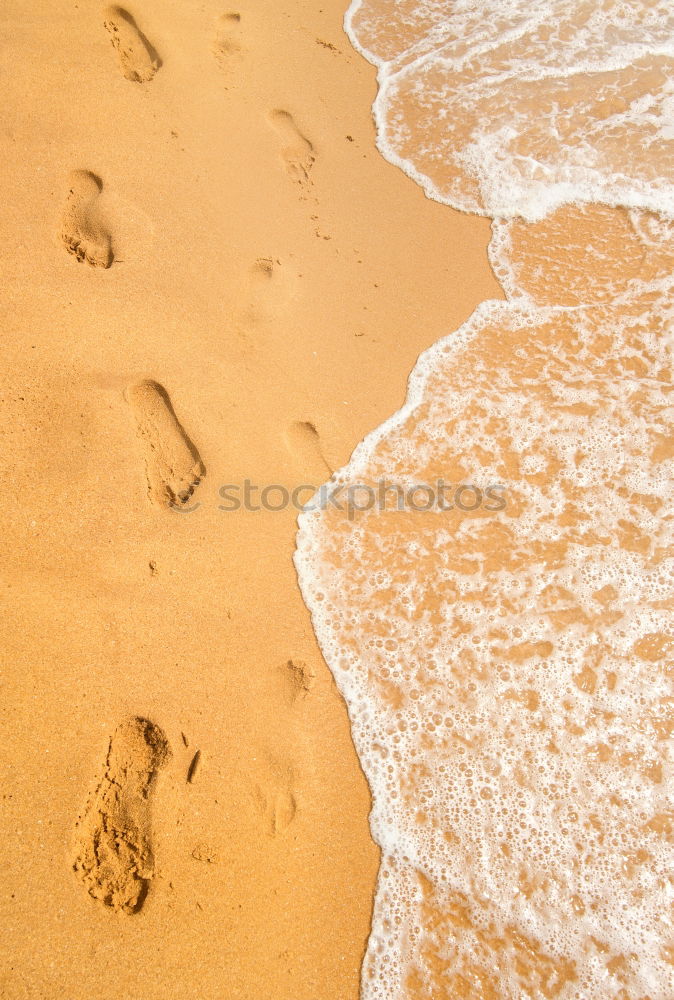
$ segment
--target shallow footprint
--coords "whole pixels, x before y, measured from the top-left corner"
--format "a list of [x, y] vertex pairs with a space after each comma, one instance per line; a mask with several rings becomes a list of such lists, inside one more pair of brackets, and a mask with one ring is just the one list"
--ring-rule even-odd
[[76, 826], [76, 858], [72, 866], [91, 896], [115, 911], [131, 914], [139, 911], [144, 902], [155, 871], [151, 837], [151, 797], [157, 774], [172, 754], [163, 731], [146, 719], [133, 716], [121, 724], [111, 738], [103, 776]]
[[289, 302], [296, 294], [296, 284], [288, 269], [282, 266], [280, 260], [267, 257], [259, 257], [246, 274], [243, 295], [246, 304], [242, 311], [242, 319], [246, 322], [254, 323], [277, 319]]
[[256, 794], [260, 813], [262, 817], [264, 828], [269, 836], [276, 836], [283, 832], [292, 822], [297, 812], [297, 804], [293, 789], [294, 783], [294, 775], [291, 768], [285, 767], [274, 761], [270, 761], [270, 769], [268, 779], [256, 787]]
[[183, 508], [205, 474], [205, 468], [198, 452], [178, 420], [166, 390], [155, 381], [145, 380], [127, 389], [127, 397], [135, 416], [139, 434], [146, 444], [146, 468], [149, 497], [160, 505], [176, 508]]
[[241, 15], [237, 12], [227, 12], [220, 16], [216, 22], [215, 35], [212, 46], [212, 51], [219, 64], [224, 68], [230, 63], [232, 57], [241, 51], [241, 46], [238, 38], [241, 19]]
[[69, 192], [63, 214], [60, 234], [67, 251], [75, 256], [79, 262], [84, 261], [94, 267], [109, 268], [113, 260], [113, 255], [110, 235], [97, 218], [97, 201], [102, 189], [102, 181], [89, 171], [78, 170], [72, 172], [69, 179]]
[[315, 682], [315, 673], [305, 661], [297, 659], [289, 659], [281, 668], [281, 676], [288, 703], [292, 705], [305, 699], [314, 686]]
[[247, 318], [254, 322], [259, 320], [271, 318], [274, 312], [278, 297], [278, 266], [272, 258], [262, 257], [256, 260], [249, 271], [248, 292], [249, 303], [247, 313]]
[[310, 172], [315, 161], [314, 146], [299, 130], [291, 114], [283, 110], [272, 110], [268, 118], [281, 139], [281, 155], [284, 161], [289, 176], [304, 189], [310, 188], [311, 184]]
[[110, 35], [112, 44], [117, 51], [120, 67], [125, 78], [133, 82], [143, 83], [151, 80], [161, 65], [161, 60], [151, 44], [138, 27], [132, 15], [121, 7], [113, 6], [104, 9], [104, 26]]
[[296, 421], [285, 431], [285, 439], [288, 450], [297, 460], [303, 471], [304, 475], [311, 478], [311, 485], [317, 487], [332, 476], [333, 471], [324, 456], [322, 449], [319, 435], [314, 424], [308, 421]]
[[259, 257], [251, 267], [251, 275], [254, 282], [261, 286], [267, 286], [274, 278], [275, 265], [273, 258], [263, 257]]

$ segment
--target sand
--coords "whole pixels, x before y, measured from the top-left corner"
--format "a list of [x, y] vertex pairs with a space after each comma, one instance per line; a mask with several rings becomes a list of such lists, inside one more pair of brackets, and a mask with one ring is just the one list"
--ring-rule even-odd
[[480, 300], [502, 295], [487, 265], [488, 224], [435, 204], [376, 152], [370, 106], [376, 92], [374, 69], [352, 50], [341, 26], [342, 4], [260, 3], [235, 7], [150, 0], [124, 10], [56, 0], [7, 0], [3, 9], [2, 418], [0, 435], [5, 479], [2, 658], [2, 949], [0, 998], [221, 998], [355, 1000], [379, 860], [368, 830], [369, 793], [353, 748], [346, 711], [317, 647], [292, 566], [297, 510], [222, 510], [221, 486], [318, 484], [345, 462], [360, 439], [403, 403], [407, 375], [421, 351], [464, 320]]

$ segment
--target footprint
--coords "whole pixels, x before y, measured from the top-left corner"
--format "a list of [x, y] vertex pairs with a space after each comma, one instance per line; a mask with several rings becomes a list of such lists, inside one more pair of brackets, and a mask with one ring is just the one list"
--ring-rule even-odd
[[94, 267], [109, 268], [113, 260], [111, 237], [97, 217], [97, 201], [102, 190], [102, 181], [90, 171], [76, 170], [71, 173], [69, 180], [69, 192], [63, 214], [61, 229], [61, 238], [68, 252], [74, 255], [79, 262], [84, 261]]
[[304, 700], [315, 684], [315, 674], [306, 662], [297, 659], [287, 661], [281, 668], [284, 685], [289, 703], [294, 704], [298, 701]]
[[144, 439], [146, 446], [146, 470], [149, 496], [155, 503], [182, 510], [206, 472], [205, 468], [198, 453], [177, 418], [166, 390], [156, 382], [148, 380], [136, 384], [127, 391], [127, 397], [136, 418], [139, 435]]
[[242, 297], [245, 306], [242, 310], [242, 320], [246, 323], [256, 323], [277, 319], [297, 293], [296, 281], [288, 268], [282, 265], [280, 260], [269, 257], [260, 257], [252, 265], [245, 276]]
[[252, 280], [261, 285], [266, 285], [272, 281], [274, 277], [275, 264], [273, 258], [262, 257], [257, 259], [251, 269]]
[[232, 56], [240, 52], [241, 48], [239, 41], [239, 32], [241, 17], [238, 12], [228, 12], [217, 18], [215, 35], [212, 46], [212, 51], [219, 64], [224, 68], [231, 62]]
[[133, 82], [142, 83], [151, 80], [161, 65], [161, 60], [151, 44], [138, 27], [132, 15], [119, 6], [111, 6], [104, 10], [104, 26], [110, 35], [112, 44], [117, 51], [120, 67], [125, 78]]
[[157, 773], [170, 757], [169, 745], [162, 731], [147, 719], [133, 716], [119, 726], [110, 740], [103, 776], [76, 826], [77, 848], [73, 868], [91, 896], [113, 910], [130, 914], [138, 912], [142, 907], [155, 872], [151, 836], [151, 799]]
[[271, 760], [268, 779], [263, 784], [259, 784], [256, 789], [256, 794], [259, 811], [262, 817], [264, 828], [269, 836], [276, 836], [286, 830], [295, 817], [297, 810], [297, 805], [293, 789], [294, 781], [294, 776], [291, 768], [283, 766]]
[[278, 305], [278, 266], [272, 258], [262, 257], [256, 260], [249, 270], [247, 288], [248, 305], [244, 315], [244, 319], [253, 323], [273, 318], [275, 312]]
[[311, 485], [317, 487], [332, 476], [333, 471], [323, 455], [319, 435], [313, 423], [306, 421], [297, 421], [290, 426], [285, 433], [286, 444], [289, 451], [295, 456], [302, 467], [304, 474], [312, 480]]
[[291, 114], [283, 110], [273, 110], [269, 115], [269, 120], [281, 139], [281, 155], [285, 163], [287, 171], [292, 180], [300, 185], [305, 191], [311, 187], [310, 173], [315, 161], [315, 157], [313, 145], [299, 130]]

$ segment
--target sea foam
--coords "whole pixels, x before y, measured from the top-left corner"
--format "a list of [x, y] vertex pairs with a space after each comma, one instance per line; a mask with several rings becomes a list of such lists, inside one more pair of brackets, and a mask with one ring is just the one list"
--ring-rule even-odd
[[425, 351], [411, 374], [405, 407], [363, 441], [335, 481], [348, 484], [500, 483], [508, 503], [503, 511], [368, 509], [349, 517], [333, 508], [301, 514], [295, 565], [319, 642], [349, 709], [355, 745], [374, 796], [370, 827], [383, 855], [362, 982], [364, 1000], [431, 998], [672, 1000], [674, 985], [671, 729], [674, 725], [672, 594], [674, 590], [671, 372], [674, 301], [673, 95], [674, 15], [669, 4], [622, 2], [413, 3], [370, 0], [353, 4], [346, 21], [351, 40], [379, 69], [380, 90], [375, 104], [379, 149], [441, 202], [494, 217], [490, 257], [507, 299], [483, 303], [466, 324]]

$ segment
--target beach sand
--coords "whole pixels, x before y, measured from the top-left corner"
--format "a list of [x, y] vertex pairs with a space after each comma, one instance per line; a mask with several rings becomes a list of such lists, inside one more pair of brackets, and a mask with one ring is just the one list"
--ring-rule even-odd
[[7, 0], [3, 10], [2, 279], [2, 460], [5, 474], [2, 660], [2, 959], [0, 993], [2, 999], [49, 998], [356, 1000], [379, 857], [368, 831], [369, 793], [352, 745], [346, 710], [318, 649], [292, 564], [297, 510], [222, 510], [221, 486], [318, 485], [347, 460], [361, 438], [403, 404], [407, 376], [420, 352], [466, 319], [480, 300], [502, 296], [486, 261], [489, 224], [434, 203], [377, 152], [370, 107], [376, 93], [375, 70], [352, 50], [342, 28], [342, 3], [188, 4], [147, 0], [124, 10], [58, 0]]

